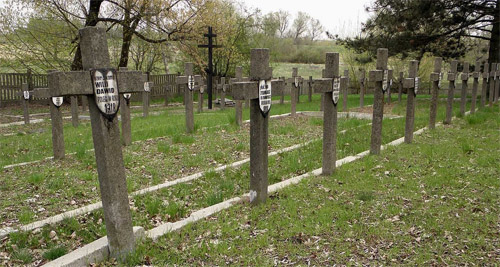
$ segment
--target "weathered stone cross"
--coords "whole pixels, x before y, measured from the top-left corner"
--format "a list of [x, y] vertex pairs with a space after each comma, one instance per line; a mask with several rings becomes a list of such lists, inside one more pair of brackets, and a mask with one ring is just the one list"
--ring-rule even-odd
[[86, 95], [89, 103], [91, 123], [100, 189], [109, 246], [111, 257], [122, 259], [128, 253], [134, 249], [134, 239], [125, 174], [117, 113], [119, 106], [119, 93], [125, 93], [142, 92], [145, 80], [143, 74], [137, 71], [116, 71], [111, 68], [105, 29], [94, 27], [87, 27], [80, 30], [80, 42], [82, 57], [83, 71], [67, 72], [54, 72], [49, 74], [49, 86], [51, 96], [65, 96]]
[[468, 62], [464, 62], [463, 69], [461, 76], [462, 83], [461, 94], [461, 98], [460, 113], [463, 117], [465, 114], [465, 113], [467, 98], [468, 83], [469, 75], [469, 64]]
[[312, 102], [312, 95], [313, 89], [312, 91], [313, 85], [313, 80], [312, 76], [309, 76], [308, 85], [308, 101], [311, 102]]
[[493, 98], [491, 102], [490, 101], [490, 106], [491, 106], [498, 101], [499, 96], [500, 92], [499, 93], [500, 85], [500, 63], [492, 63], [493, 67], [491, 69], [492, 75], [494, 77], [490, 77], [490, 83], [493, 85], [490, 85], [490, 88], [492, 88], [492, 92]]
[[291, 116], [296, 116], [296, 107], [298, 100], [300, 88], [302, 87], [303, 79], [302, 77], [298, 75], [298, 68], [294, 67], [296, 68], [292, 68], [292, 77], [287, 79], [286, 80], [286, 86], [290, 89], [291, 105]]
[[418, 70], [418, 66], [419, 62], [416, 60], [411, 60], [409, 68], [409, 78], [405, 79], [403, 84], [406, 89], [407, 87], [407, 105], [405, 127], [405, 135], [404, 142], [408, 144], [412, 142], [413, 138], [414, 125], [415, 105], [415, 98], [419, 88], [419, 79], [417, 76]]
[[149, 83], [149, 74], [145, 74], [146, 78], [146, 82], [144, 84], [144, 90], [142, 93], [143, 111], [143, 117], [147, 117], [149, 114], [150, 99], [151, 91], [153, 84], [151, 83]]
[[217, 89], [219, 90], [220, 94], [220, 107], [223, 111], [225, 108], [225, 103], [226, 91], [228, 86], [226, 83], [226, 78], [224, 77], [219, 78], [221, 79], [219, 84], [217, 84]]
[[398, 103], [401, 103], [402, 99], [402, 94], [403, 92], [402, 91], [403, 87], [404, 73], [402, 72], [399, 73], [398, 88]]
[[198, 75], [194, 76], [193, 73], [193, 63], [185, 63], [185, 69], [184, 76], [180, 76], [176, 77], [176, 83], [180, 85], [185, 85], [184, 96], [185, 110], [186, 126], [186, 130], [188, 134], [194, 132], [194, 124], [193, 101], [193, 91], [199, 89], [201, 80], [201, 76]]
[[347, 70], [344, 70], [344, 75], [341, 79], [340, 89], [342, 93], [343, 97], [342, 96], [343, 104], [343, 112], [347, 112], [348, 110], [348, 99], [349, 81], [350, 81], [349, 76], [349, 70], [345, 69]]
[[364, 107], [364, 98], [366, 87], [366, 73], [365, 69], [360, 69], [360, 76], [359, 80], [360, 86], [360, 106], [361, 108]]
[[21, 96], [23, 99], [23, 112], [24, 122], [25, 124], [29, 124], [30, 123], [29, 108], [29, 101], [33, 92], [29, 90], [29, 84], [27, 83], [23, 83], [22, 86]]
[[482, 77], [483, 78], [482, 87], [481, 98], [480, 107], [483, 108], [485, 107], [486, 101], [486, 97], [488, 88], [489, 76], [489, 63], [485, 61], [484, 65]]
[[324, 119], [323, 128], [322, 175], [331, 175], [334, 171], [336, 167], [336, 153], [337, 131], [337, 106], [340, 96], [340, 85], [341, 81], [339, 73], [339, 53], [326, 53], [325, 68], [322, 79], [316, 79], [314, 82], [314, 89], [315, 93], [321, 93], [323, 96], [323, 121]]
[[200, 84], [198, 92], [198, 106], [197, 111], [198, 113], [202, 113], [203, 109], [204, 94], [206, 90], [206, 83], [205, 79], [202, 79], [200, 83]]
[[[241, 100], [235, 100], [235, 112], [236, 124], [239, 126], [243, 125], [242, 124], [242, 119], [243, 101]], [[234, 84], [235, 83], [243, 81], [242, 72], [243, 71], [241, 66], [237, 66], [235, 72], [235, 78], [231, 79], [230, 80], [230, 85], [232, 89]]]
[[265, 202], [267, 198], [268, 182], [268, 131], [269, 113], [271, 106], [271, 97], [274, 95], [280, 95], [284, 87], [284, 82], [280, 80], [271, 80], [272, 76], [272, 71], [269, 65], [269, 49], [251, 49], [250, 74], [250, 82], [235, 82], [232, 86], [232, 92], [234, 100], [250, 100], [250, 203], [257, 204]]
[[444, 122], [444, 124], [451, 124], [452, 116], [453, 116], [452, 112], [453, 108], [453, 102], [455, 90], [455, 82], [458, 62], [455, 60], [453, 60], [450, 65], [450, 72], [448, 72], [448, 75], [449, 87], [447, 100], [446, 115]]
[[490, 70], [489, 87], [490, 85], [489, 96], [489, 105], [490, 107], [493, 106], [495, 91], [495, 87], [496, 73], [497, 63], [491, 63]]
[[370, 154], [375, 155], [381, 154], [380, 153], [382, 138], [382, 123], [383, 119], [384, 97], [384, 92], [389, 88], [390, 84], [390, 80], [392, 77], [392, 70], [387, 70], [388, 56], [388, 49], [384, 48], [379, 48], [377, 51], [377, 55], [376, 70], [370, 72], [369, 80], [375, 82], [374, 95], [373, 113], [372, 124], [371, 139]]
[[478, 89], [479, 81], [481, 66], [481, 62], [478, 60], [475, 65], [474, 67], [474, 71], [472, 75], [473, 79], [472, 97], [471, 102], [471, 111], [470, 109], [471, 114], [474, 114], [475, 113], [477, 98], [477, 93]]
[[442, 65], [442, 58], [440, 57], [436, 57], [434, 63], [434, 69], [430, 76], [430, 81], [432, 82], [431, 99], [430, 112], [429, 129], [433, 129], [435, 128], [437, 112], [437, 108], [438, 100], [440, 85], [442, 77], [441, 69]]

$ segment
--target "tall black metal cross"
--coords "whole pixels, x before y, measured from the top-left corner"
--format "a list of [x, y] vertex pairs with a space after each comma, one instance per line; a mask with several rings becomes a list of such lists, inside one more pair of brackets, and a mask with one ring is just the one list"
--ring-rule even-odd
[[217, 35], [213, 33], [212, 28], [210, 25], [208, 28], [208, 33], [203, 35], [208, 38], [208, 45], [198, 45], [198, 47], [203, 48], [208, 48], [208, 68], [206, 69], [205, 70], [207, 74], [207, 81], [208, 103], [208, 109], [212, 109], [212, 87], [213, 65], [212, 59], [213, 53], [213, 48], [218, 48], [223, 46], [213, 44], [213, 38], [218, 36]]

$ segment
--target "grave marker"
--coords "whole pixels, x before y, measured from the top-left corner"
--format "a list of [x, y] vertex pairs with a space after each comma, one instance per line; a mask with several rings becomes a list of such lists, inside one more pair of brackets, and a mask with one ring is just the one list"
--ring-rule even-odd
[[22, 91], [23, 101], [23, 112], [24, 122], [25, 124], [29, 124], [30, 123], [29, 108], [29, 103], [30, 95], [29, 84], [27, 83], [23, 83], [22, 86]]
[[341, 77], [341, 89], [340, 89], [343, 95], [343, 111], [346, 112], [348, 111], [348, 107], [347, 103], [348, 99], [349, 81], [349, 72], [348, 70], [344, 70], [344, 77]]
[[293, 68], [292, 71], [292, 77], [288, 79], [286, 79], [286, 84], [289, 89], [290, 89], [291, 105], [291, 116], [296, 116], [296, 106], [298, 101], [299, 95], [299, 91], [302, 83], [302, 79], [303, 78], [298, 75], [298, 68]]
[[323, 127], [322, 174], [325, 175], [330, 175], [335, 171], [336, 155], [337, 129], [337, 105], [339, 100], [341, 87], [341, 78], [339, 74], [339, 53], [326, 53], [325, 68], [322, 79], [316, 79], [314, 82], [314, 89], [316, 93], [321, 93], [323, 97], [323, 105], [324, 109], [323, 116]]
[[369, 80], [375, 82], [374, 94], [373, 115], [372, 124], [371, 139], [370, 154], [375, 155], [380, 154], [380, 150], [382, 139], [382, 123], [383, 119], [384, 97], [385, 92], [388, 87], [389, 77], [389, 72], [387, 68], [388, 54], [388, 49], [384, 48], [378, 48], [377, 53], [376, 71], [370, 71], [370, 75]]
[[495, 90], [496, 76], [497, 63], [491, 63], [490, 69], [489, 86], [490, 86], [489, 93], [489, 106], [491, 107], [493, 106]]
[[404, 73], [402, 72], [399, 73], [398, 88], [398, 103], [401, 103], [402, 99], [402, 91], [403, 87]]
[[185, 101], [185, 109], [186, 129], [186, 133], [190, 133], [194, 132], [194, 125], [193, 102], [193, 91], [197, 88], [199, 88], [199, 84], [201, 80], [201, 76], [198, 75], [194, 76], [193, 73], [193, 63], [185, 63], [185, 71], [184, 76], [179, 76], [175, 79], [177, 84], [184, 85], [185, 89], [184, 92], [185, 97], [184, 103]]
[[313, 81], [312, 76], [309, 76], [308, 87], [308, 101], [311, 102], [312, 102], [312, 95]]
[[360, 106], [361, 108], [364, 107], [364, 97], [366, 89], [366, 73], [365, 69], [360, 69], [360, 76], [359, 80], [360, 86]]
[[202, 80], [198, 91], [198, 108], [197, 112], [200, 113], [202, 113], [203, 109], [203, 102], [204, 98], [203, 96], [205, 92], [206, 88], [206, 84], [205, 81]]
[[497, 63], [496, 66], [496, 68], [494, 80], [495, 84], [494, 95], [494, 101], [495, 103], [499, 101], [498, 100], [500, 92], [500, 63]]
[[442, 78], [441, 72], [442, 62], [442, 58], [440, 57], [436, 57], [434, 63], [434, 70], [432, 74], [431, 72], [430, 79], [431, 83], [432, 81], [431, 99], [430, 112], [429, 129], [435, 129], [436, 120], [437, 112], [438, 101], [440, 86], [440, 82]]
[[[119, 107], [119, 93], [141, 92], [145, 81], [142, 73], [135, 71], [117, 72], [111, 68], [105, 29], [94, 27], [87, 27], [79, 30], [82, 59], [83, 71], [65, 72], [54, 72], [49, 74], [49, 87], [51, 96], [64, 96], [87, 95], [90, 109], [91, 124], [100, 189], [110, 253], [111, 257], [122, 259], [134, 249], [134, 239], [127, 189], [118, 121], [116, 114]], [[95, 70], [93, 77], [89, 74]]]
[[[241, 100], [235, 100], [235, 110], [236, 124], [239, 126], [243, 125], [242, 124], [242, 119], [243, 101]], [[235, 82], [241, 82], [242, 80], [242, 68], [241, 66], [237, 66], [235, 72], [235, 78], [230, 80], [231, 89]]]
[[446, 115], [445, 119], [444, 124], [451, 124], [452, 116], [453, 116], [452, 112], [453, 108], [453, 103], [455, 87], [455, 83], [457, 68], [458, 63], [456, 60], [452, 60], [450, 68], [450, 70], [448, 74], [449, 87], [447, 100]]
[[272, 75], [272, 71], [269, 65], [269, 49], [251, 49], [250, 74], [250, 82], [237, 82], [233, 83], [232, 93], [235, 100], [250, 100], [250, 203], [257, 204], [265, 202], [267, 198], [268, 180], [268, 133], [269, 111], [271, 107], [271, 95], [280, 95], [285, 83], [281, 80], [271, 80]]
[[473, 82], [471, 108], [470, 112], [473, 114], [475, 113], [477, 98], [477, 93], [479, 82], [480, 73], [481, 67], [481, 63], [480, 61], [476, 61], [476, 63], [474, 67], [474, 71], [472, 75], [473, 77]]
[[78, 127], [79, 123], [79, 116], [78, 112], [79, 108], [78, 103], [78, 97], [76, 96], [71, 96], [70, 99], [71, 103], [71, 107], [72, 123], [73, 127]]
[[486, 101], [487, 92], [488, 88], [489, 76], [489, 63], [485, 62], [484, 65], [482, 76], [483, 79], [482, 84], [481, 98], [480, 103], [480, 107], [483, 108], [485, 107]]
[[460, 113], [463, 117], [465, 115], [465, 111], [466, 107], [467, 99], [468, 81], [469, 77], [469, 64], [468, 62], [464, 62], [463, 71], [461, 77], [462, 83], [461, 98]]
[[419, 62], [416, 60], [411, 60], [409, 68], [409, 78], [404, 80], [404, 87], [407, 88], [407, 105], [405, 127], [405, 135], [404, 142], [408, 144], [412, 142], [413, 138], [414, 126], [415, 104], [415, 100], [418, 89], [419, 83], [419, 79], [417, 76], [418, 70], [418, 66]]
[[225, 83], [225, 77], [221, 77], [221, 82], [217, 87], [220, 91], [220, 107], [223, 111], [225, 108], [225, 101], [227, 86]]
[[[130, 105], [131, 93], [123, 93], [125, 94], [120, 94], [120, 112], [121, 116], [122, 138], [122, 144], [126, 146], [130, 145], [132, 143], [131, 132], [131, 126]], [[120, 67], [119, 70], [120, 72], [124, 72], [128, 71], [128, 68], [124, 67]]]
[[149, 114], [150, 98], [150, 94], [152, 85], [149, 82], [149, 74], [146, 74], [147, 80], [144, 84], [144, 90], [142, 93], [143, 111], [143, 117], [147, 117]]

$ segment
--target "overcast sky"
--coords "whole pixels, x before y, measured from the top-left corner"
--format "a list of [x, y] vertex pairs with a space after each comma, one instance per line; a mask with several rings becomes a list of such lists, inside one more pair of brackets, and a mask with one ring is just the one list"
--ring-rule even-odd
[[259, 8], [264, 14], [270, 12], [281, 10], [289, 11], [292, 16], [292, 20], [295, 17], [298, 11], [302, 11], [321, 21], [326, 30], [341, 36], [352, 35], [358, 32], [362, 23], [370, 16], [365, 10], [365, 7], [370, 5], [371, 0], [305, 0], [301, 1], [293, 0], [238, 0], [243, 2], [249, 7]]

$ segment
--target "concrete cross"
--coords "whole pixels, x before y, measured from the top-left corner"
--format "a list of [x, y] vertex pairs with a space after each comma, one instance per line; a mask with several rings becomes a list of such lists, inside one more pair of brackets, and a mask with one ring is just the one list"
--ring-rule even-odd
[[199, 89], [201, 80], [201, 76], [197, 75], [193, 75], [193, 63], [185, 63], [185, 69], [184, 76], [180, 76], [176, 77], [176, 83], [184, 86], [185, 90], [184, 91], [185, 112], [186, 126], [186, 132], [190, 133], [194, 132], [194, 124], [193, 101], [193, 91]]
[[49, 74], [49, 86], [51, 96], [65, 96], [86, 95], [89, 103], [91, 124], [100, 189], [110, 253], [111, 257], [122, 259], [133, 250], [135, 245], [125, 174], [117, 113], [119, 106], [119, 93], [125, 93], [142, 92], [145, 80], [143, 74], [137, 71], [116, 71], [111, 68], [105, 29], [96, 27], [87, 27], [79, 30], [83, 71], [65, 72], [54, 72]]
[[153, 84], [151, 83], [149, 83], [149, 73], [146, 74], [146, 81], [144, 85], [144, 89], [142, 93], [143, 111], [143, 117], [147, 117], [149, 115], [150, 97]]
[[308, 101], [311, 102], [312, 102], [312, 95], [313, 89], [312, 91], [313, 85], [313, 80], [312, 76], [309, 76], [308, 85]]
[[404, 73], [402, 72], [399, 73], [398, 88], [398, 103], [401, 103], [402, 99], [402, 94], [403, 92], [402, 91], [403, 87]]
[[469, 77], [469, 64], [468, 62], [464, 62], [463, 69], [461, 76], [462, 83], [461, 94], [461, 98], [460, 113], [463, 117], [465, 115], [465, 111], [466, 107], [467, 99], [468, 81]]
[[491, 63], [490, 70], [489, 84], [490, 88], [489, 93], [489, 106], [491, 107], [493, 106], [495, 91], [494, 93], [495, 89], [496, 75], [497, 63]]
[[21, 96], [23, 100], [23, 110], [24, 124], [28, 124], [30, 123], [29, 108], [29, 101], [33, 92], [29, 90], [29, 84], [27, 83], [23, 83], [22, 86]]
[[488, 88], [489, 76], [489, 63], [485, 61], [482, 76], [483, 80], [482, 83], [482, 88], [480, 106], [482, 108], [484, 108], [486, 103], [486, 97]]
[[473, 79], [472, 97], [471, 102], [471, 111], [470, 109], [471, 114], [474, 114], [475, 113], [477, 98], [477, 93], [479, 84], [479, 80], [481, 67], [481, 62], [478, 60], [475, 65], [474, 67], [474, 71], [472, 75]]
[[432, 82], [431, 99], [430, 112], [429, 129], [434, 129], [435, 127], [436, 121], [439, 92], [440, 86], [440, 82], [442, 78], [441, 67], [442, 69], [442, 58], [440, 57], [436, 57], [434, 61], [434, 69], [430, 76], [430, 81]]
[[455, 87], [455, 82], [458, 62], [456, 60], [452, 60], [450, 66], [450, 70], [448, 73], [449, 88], [448, 93], [446, 111], [446, 116], [444, 122], [444, 124], [451, 124], [452, 116], [453, 116], [452, 112], [453, 108], [453, 103]]
[[203, 109], [203, 104], [204, 96], [203, 96], [206, 91], [207, 86], [206, 84], [206, 80], [204, 79], [202, 79], [200, 83], [199, 89], [198, 92], [198, 107], [197, 111], [198, 113], [202, 113]]
[[419, 62], [416, 60], [411, 60], [409, 68], [409, 78], [405, 79], [403, 83], [404, 86], [407, 90], [407, 105], [405, 127], [405, 133], [404, 142], [408, 144], [412, 142], [413, 138], [414, 125], [415, 109], [415, 99], [418, 89], [419, 83], [417, 75], [418, 71], [418, 66]]
[[341, 79], [341, 85], [340, 83], [341, 88], [340, 88], [343, 95], [343, 112], [347, 112], [348, 110], [348, 99], [349, 81], [350, 81], [349, 76], [349, 70], [345, 69], [347, 70], [344, 70], [344, 75]]
[[340, 96], [340, 88], [339, 61], [339, 53], [326, 53], [325, 65], [325, 69], [323, 72], [323, 78], [314, 80], [314, 89], [315, 93], [321, 93], [323, 96], [323, 129], [322, 162], [322, 175], [331, 175], [334, 171], [336, 167], [336, 153], [337, 131], [337, 106]]
[[250, 203], [257, 204], [265, 202], [267, 198], [268, 182], [268, 133], [269, 111], [271, 107], [271, 97], [274, 95], [280, 95], [284, 87], [284, 82], [280, 80], [271, 80], [272, 75], [272, 71], [269, 65], [269, 49], [260, 48], [251, 50], [250, 71], [250, 82], [235, 82], [232, 86], [232, 92], [234, 100], [250, 100]]
[[286, 80], [286, 87], [288, 87], [290, 91], [291, 103], [291, 116], [296, 116], [296, 106], [298, 101], [300, 88], [302, 87], [303, 79], [302, 77], [298, 75], [298, 68], [292, 68], [292, 77], [287, 79]]
[[226, 82], [225, 77], [221, 77], [220, 83], [218, 84], [217, 85], [217, 89], [220, 93], [220, 107], [223, 111], [225, 108], [225, 101], [227, 86]]
[[359, 80], [360, 86], [360, 106], [361, 108], [364, 107], [364, 97], [366, 90], [366, 73], [365, 69], [360, 69], [360, 76]]
[[382, 138], [382, 123], [383, 119], [384, 97], [384, 92], [388, 89], [389, 85], [391, 72], [387, 69], [388, 53], [388, 48], [379, 48], [377, 51], [377, 55], [376, 70], [370, 71], [370, 75], [369, 79], [375, 83], [374, 94], [373, 115], [372, 124], [371, 139], [370, 154], [375, 155], [379, 155], [381, 146]]
[[493, 101], [494, 103], [498, 102], [499, 97], [500, 93], [500, 63], [497, 63], [496, 65], [496, 69], [494, 79], [495, 84], [494, 91], [494, 97]]
[[[236, 124], [241, 127], [242, 123], [242, 119], [243, 101], [241, 100], [235, 100], [235, 112]], [[243, 71], [241, 66], [237, 66], [235, 72], [235, 78], [231, 79], [230, 79], [229, 83], [231, 88], [232, 91], [233, 85], [233, 84], [237, 82], [241, 82], [243, 79], [242, 75], [242, 71]]]

